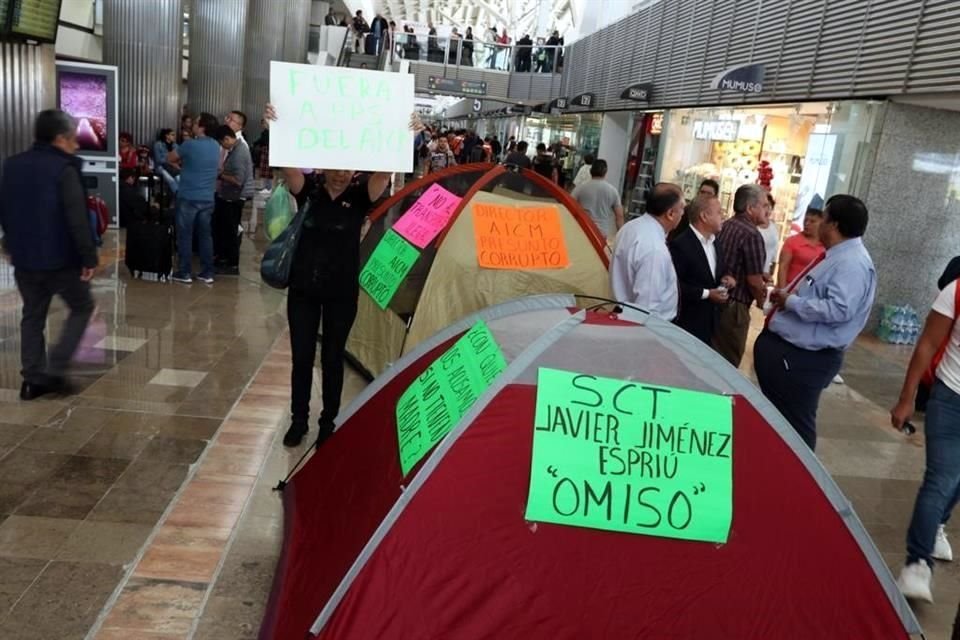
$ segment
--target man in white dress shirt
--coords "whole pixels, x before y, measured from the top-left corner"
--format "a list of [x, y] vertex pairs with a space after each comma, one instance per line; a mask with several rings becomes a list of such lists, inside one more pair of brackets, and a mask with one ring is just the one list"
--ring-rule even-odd
[[675, 228], [683, 217], [684, 201], [681, 188], [668, 182], [656, 185], [647, 201], [647, 213], [625, 224], [619, 232], [610, 269], [612, 291], [618, 301], [637, 306], [662, 319], [671, 321], [677, 316], [679, 297], [678, 282], [671, 255], [667, 243], [667, 234]]

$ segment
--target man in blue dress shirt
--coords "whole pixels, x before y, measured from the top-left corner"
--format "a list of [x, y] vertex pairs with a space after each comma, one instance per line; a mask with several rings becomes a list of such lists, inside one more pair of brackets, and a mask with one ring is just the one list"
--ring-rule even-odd
[[820, 232], [821, 241], [827, 250], [822, 260], [815, 262], [784, 289], [772, 291], [771, 298], [774, 308], [754, 348], [755, 369], [761, 390], [786, 418], [812, 450], [816, 447], [816, 413], [821, 392], [840, 371], [844, 354], [865, 326], [874, 301], [876, 290], [876, 273], [872, 260], [861, 240], [868, 223], [868, 211], [861, 200], [849, 195], [836, 195], [827, 200]]

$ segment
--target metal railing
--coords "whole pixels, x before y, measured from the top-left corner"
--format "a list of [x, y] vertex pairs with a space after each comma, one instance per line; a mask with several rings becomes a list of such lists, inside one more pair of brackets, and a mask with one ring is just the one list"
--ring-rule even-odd
[[394, 47], [397, 56], [413, 61], [422, 61], [460, 67], [469, 67], [518, 73], [559, 73], [562, 69], [564, 47], [559, 45], [553, 46], [535, 43], [531, 45], [517, 44], [504, 45], [460, 38], [449, 38], [443, 39], [436, 36], [420, 36], [409, 33], [396, 33]]

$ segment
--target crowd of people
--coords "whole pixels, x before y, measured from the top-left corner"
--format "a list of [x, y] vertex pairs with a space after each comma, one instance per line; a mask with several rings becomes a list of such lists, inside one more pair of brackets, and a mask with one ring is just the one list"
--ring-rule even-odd
[[537, 143], [533, 156], [529, 155], [530, 143], [512, 136], [503, 144], [495, 133], [481, 137], [476, 131], [461, 129], [444, 129], [437, 127], [426, 126], [414, 139], [414, 161], [415, 173], [423, 175], [452, 166], [476, 162], [499, 163], [523, 169], [530, 169], [564, 188], [577, 185], [572, 180], [572, 169], [576, 154], [565, 142], [558, 140], [551, 144]]
[[192, 270], [193, 247], [197, 247], [202, 268], [195, 278], [212, 285], [215, 275], [239, 275], [239, 245], [241, 216], [245, 203], [253, 197], [257, 178], [268, 182], [272, 175], [268, 163], [269, 131], [265, 130], [251, 148], [243, 134], [248, 118], [241, 110], [233, 110], [221, 120], [208, 113], [182, 115], [179, 131], [162, 127], [150, 145], [135, 145], [132, 135], [126, 132], [119, 133], [119, 221], [123, 227], [149, 218], [168, 219], [175, 225], [178, 264], [170, 279], [188, 285], [195, 279]]
[[398, 24], [393, 20], [387, 20], [379, 11], [369, 23], [361, 10], [356, 10], [353, 16], [337, 13], [331, 7], [325, 19], [325, 26], [338, 26], [348, 29], [348, 41], [353, 52], [379, 56], [384, 49], [401, 58], [420, 60], [425, 50], [427, 61], [467, 66], [480, 66], [496, 70], [511, 70], [517, 72], [558, 73], [562, 71], [564, 39], [556, 29], [548, 37], [538, 37], [535, 41], [529, 33], [514, 41], [505, 27], [498, 31], [495, 26], [490, 26], [481, 37], [476, 37], [471, 26], [464, 28], [453, 26], [443, 45], [436, 26], [431, 21], [427, 25], [425, 49], [412, 25], [403, 25], [402, 32], [397, 34]]

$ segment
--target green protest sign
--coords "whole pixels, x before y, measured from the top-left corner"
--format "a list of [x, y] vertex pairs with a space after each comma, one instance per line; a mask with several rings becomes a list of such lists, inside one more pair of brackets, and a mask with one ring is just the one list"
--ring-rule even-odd
[[702, 392], [543, 368], [539, 370], [529, 494], [526, 511], [526, 520], [666, 537], [724, 543], [728, 538], [732, 515], [732, 398]]
[[374, 300], [381, 309], [385, 309], [419, 256], [419, 251], [391, 229], [387, 231], [374, 250], [360, 274], [360, 285]]
[[404, 476], [440, 441], [471, 407], [492, 382], [506, 367], [505, 359], [488, 327], [481, 321], [476, 324], [412, 383], [399, 399], [396, 409], [396, 417], [401, 467]]

